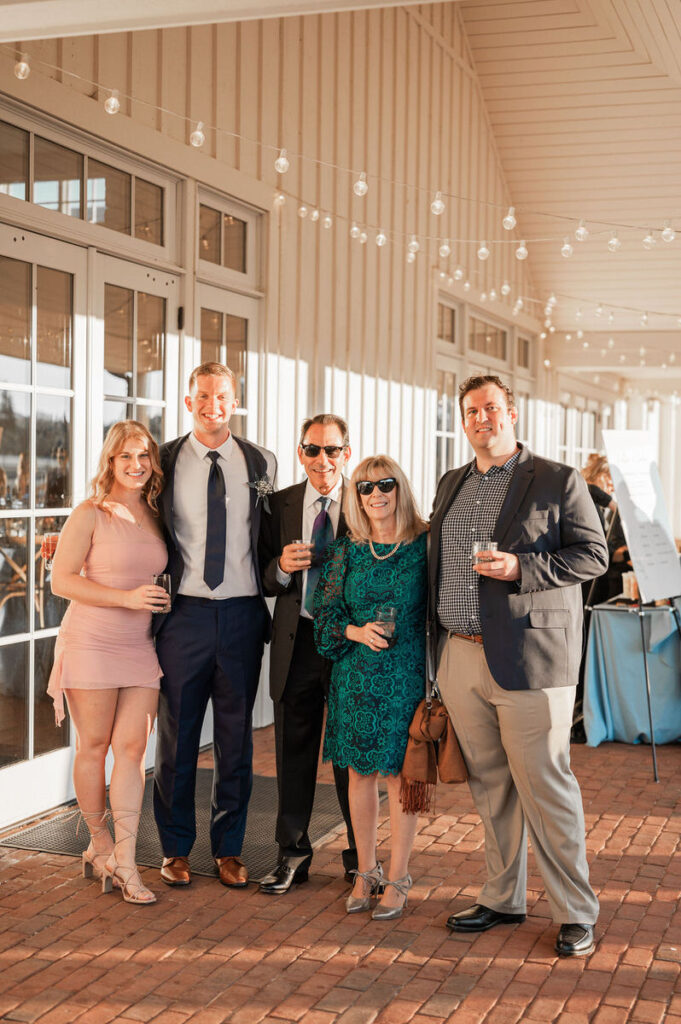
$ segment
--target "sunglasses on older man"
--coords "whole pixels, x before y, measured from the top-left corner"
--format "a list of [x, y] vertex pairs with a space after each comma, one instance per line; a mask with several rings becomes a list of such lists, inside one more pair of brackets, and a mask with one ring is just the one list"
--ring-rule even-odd
[[339, 458], [339, 455], [349, 446], [345, 445], [340, 446], [336, 445], [321, 446], [313, 444], [302, 444], [301, 449], [304, 455], [311, 458], [317, 457], [322, 450], [326, 455], [329, 459]]
[[384, 494], [389, 493], [397, 486], [397, 480], [393, 477], [387, 477], [377, 481], [363, 480], [356, 482], [356, 488], [360, 495], [365, 496], [371, 495], [377, 486], [379, 491]]

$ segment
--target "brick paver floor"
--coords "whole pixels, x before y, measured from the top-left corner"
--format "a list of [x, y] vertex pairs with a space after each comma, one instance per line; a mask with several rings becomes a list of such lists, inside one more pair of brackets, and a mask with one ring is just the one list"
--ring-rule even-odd
[[[406, 915], [394, 922], [373, 922], [368, 915], [345, 915], [343, 901], [348, 890], [340, 875], [341, 835], [332, 836], [316, 853], [309, 882], [280, 897], [262, 896], [254, 885], [243, 891], [228, 890], [208, 878], [196, 878], [189, 890], [166, 889], [151, 868], [142, 873], [160, 899], [153, 907], [132, 907], [81, 878], [74, 858], [0, 849], [0, 1020], [62, 1024], [140, 1024], [205, 1024], [270, 1022], [274, 1024], [434, 1024], [451, 1019], [459, 1024], [513, 1024], [517, 1021], [593, 1024], [681, 1024], [681, 936], [679, 830], [681, 822], [681, 745], [659, 749], [660, 784], [653, 783], [648, 747], [608, 744], [595, 749], [573, 746], [572, 760], [584, 794], [592, 879], [601, 901], [597, 952], [588, 959], [558, 960], [553, 951], [555, 933], [534, 861], [530, 859], [528, 920], [520, 926], [501, 926], [475, 938], [451, 937], [443, 926], [448, 914], [474, 901], [484, 872], [481, 829], [466, 786], [439, 787], [435, 815], [421, 819], [411, 868], [415, 883]], [[272, 730], [256, 733], [256, 770], [273, 773]], [[385, 821], [380, 830], [382, 860], [387, 858], [389, 835]], [[325, 765], [320, 777], [331, 778]]]

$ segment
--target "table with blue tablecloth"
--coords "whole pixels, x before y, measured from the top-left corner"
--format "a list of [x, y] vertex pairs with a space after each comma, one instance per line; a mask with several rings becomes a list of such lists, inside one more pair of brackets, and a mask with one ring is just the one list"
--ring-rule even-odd
[[[630, 743], [651, 743], [640, 623], [638, 609], [619, 605], [604, 604], [595, 606], [591, 615], [584, 679], [584, 723], [588, 745], [594, 747], [605, 741], [615, 740]], [[654, 737], [656, 743], [669, 743], [681, 739], [681, 643], [671, 606], [644, 607], [644, 625], [650, 681]], [[676, 599], [677, 608], [681, 608], [681, 601]]]

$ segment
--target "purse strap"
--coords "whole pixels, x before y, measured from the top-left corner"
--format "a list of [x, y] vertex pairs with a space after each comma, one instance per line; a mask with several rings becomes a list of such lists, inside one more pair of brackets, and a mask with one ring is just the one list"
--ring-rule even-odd
[[[430, 585], [428, 581], [428, 598], [426, 618], [426, 663], [425, 686], [425, 699], [429, 708], [432, 704], [433, 697], [440, 698], [437, 677], [437, 668], [433, 654], [433, 647], [431, 629], [431, 625], [432, 621], [430, 603]], [[427, 565], [429, 573], [431, 544], [431, 535], [429, 530], [427, 536]]]

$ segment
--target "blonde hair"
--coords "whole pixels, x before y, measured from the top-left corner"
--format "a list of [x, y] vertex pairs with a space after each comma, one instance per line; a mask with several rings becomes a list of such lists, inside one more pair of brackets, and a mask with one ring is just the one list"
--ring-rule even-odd
[[600, 486], [604, 480], [611, 484], [610, 472], [607, 458], [597, 452], [592, 452], [588, 457], [585, 465], [581, 470], [581, 474], [588, 484], [594, 484]]
[[396, 524], [396, 541], [410, 543], [419, 535], [429, 528], [419, 513], [409, 481], [397, 463], [387, 455], [380, 454], [362, 459], [352, 474], [344, 511], [348, 525], [351, 539], [357, 543], [367, 543], [371, 538], [371, 523], [363, 507], [356, 486], [357, 481], [368, 479], [371, 472], [378, 471], [397, 480]]
[[162, 488], [163, 478], [160, 462], [158, 445], [144, 424], [134, 420], [123, 420], [112, 425], [107, 433], [99, 459], [97, 471], [91, 482], [89, 498], [97, 507], [102, 507], [112, 488], [114, 481], [112, 463], [114, 457], [120, 453], [126, 442], [132, 438], [142, 440], [148, 447], [151, 461], [152, 473], [144, 487], [142, 493], [153, 513], [158, 514], [156, 500]]

